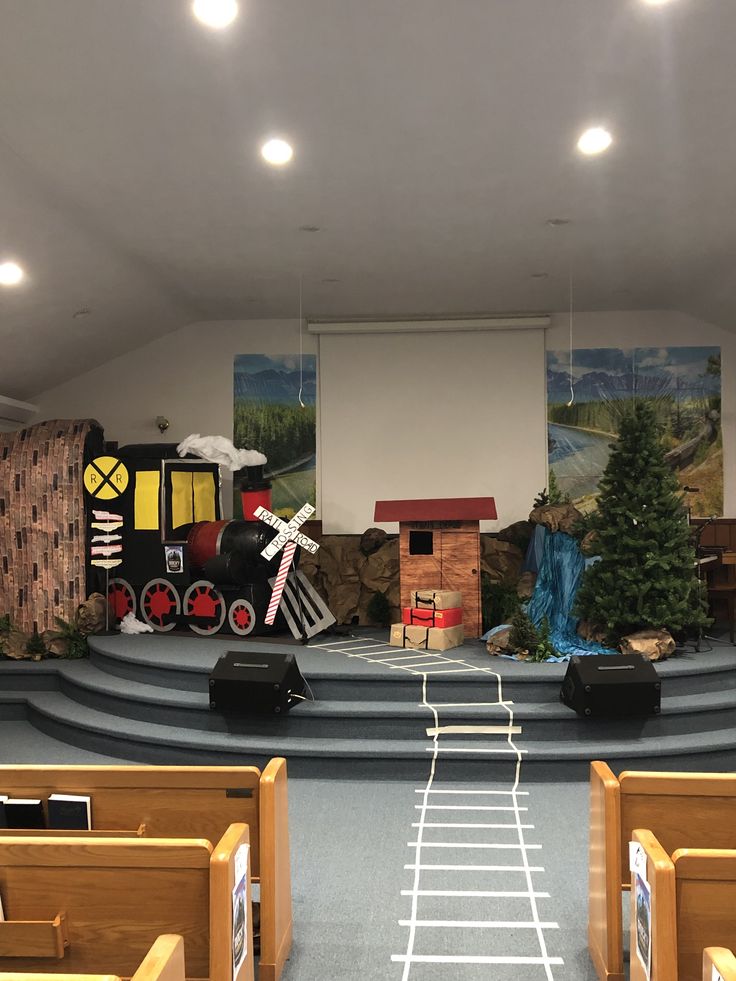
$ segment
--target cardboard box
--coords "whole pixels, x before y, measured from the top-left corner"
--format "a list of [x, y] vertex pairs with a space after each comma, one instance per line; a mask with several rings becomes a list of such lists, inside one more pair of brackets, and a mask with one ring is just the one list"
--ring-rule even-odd
[[461, 607], [445, 610], [437, 610], [425, 608], [405, 607], [402, 611], [402, 620], [403, 624], [446, 628], [461, 624], [463, 611]]
[[390, 645], [409, 649], [440, 650], [447, 650], [462, 645], [464, 638], [464, 629], [462, 624], [456, 626], [443, 628], [437, 627], [425, 627], [417, 625], [406, 625], [402, 623], [392, 624], [389, 641]]
[[410, 606], [417, 608], [427, 608], [437, 610], [447, 610], [462, 607], [462, 594], [458, 591], [423, 589], [412, 590], [410, 594]]

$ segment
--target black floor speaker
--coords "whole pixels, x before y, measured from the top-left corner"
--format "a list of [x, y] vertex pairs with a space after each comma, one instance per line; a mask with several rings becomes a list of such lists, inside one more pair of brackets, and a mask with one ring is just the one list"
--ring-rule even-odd
[[274, 714], [285, 713], [304, 698], [306, 683], [298, 667], [294, 654], [260, 651], [229, 651], [219, 658], [209, 678], [210, 708], [224, 713], [244, 715], [253, 714]]
[[582, 716], [605, 716], [610, 717], [654, 715], [660, 713], [661, 695], [661, 683], [653, 664], [638, 654], [622, 655], [601, 655], [575, 656], [571, 658], [560, 692], [560, 701]]

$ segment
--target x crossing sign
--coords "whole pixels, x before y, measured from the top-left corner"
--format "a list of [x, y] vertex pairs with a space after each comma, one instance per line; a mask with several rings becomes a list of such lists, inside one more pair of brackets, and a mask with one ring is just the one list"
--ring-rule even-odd
[[109, 456], [102, 456], [94, 459], [85, 469], [83, 477], [84, 485], [90, 495], [99, 499], [110, 500], [120, 496], [128, 487], [129, 475], [127, 469], [120, 459]]
[[273, 624], [297, 545], [312, 553], [316, 552], [320, 546], [298, 529], [315, 512], [315, 508], [308, 503], [287, 523], [262, 506], [253, 511], [255, 516], [277, 530], [277, 536], [262, 550], [261, 555], [268, 560], [273, 559], [283, 548], [283, 553], [265, 620], [266, 624]]

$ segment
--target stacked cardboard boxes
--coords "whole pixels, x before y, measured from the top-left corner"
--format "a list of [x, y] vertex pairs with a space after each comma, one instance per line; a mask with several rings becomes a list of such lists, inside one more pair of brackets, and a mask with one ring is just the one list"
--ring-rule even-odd
[[402, 609], [402, 623], [392, 624], [389, 643], [393, 646], [415, 649], [445, 650], [460, 646], [464, 640], [464, 630], [462, 620], [462, 597], [460, 592], [445, 590], [417, 589], [411, 591], [411, 606]]

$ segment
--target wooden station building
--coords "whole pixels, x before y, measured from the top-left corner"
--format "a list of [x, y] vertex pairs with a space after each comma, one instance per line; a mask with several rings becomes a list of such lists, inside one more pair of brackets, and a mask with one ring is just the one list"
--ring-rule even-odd
[[398, 521], [400, 529], [400, 573], [401, 607], [409, 606], [411, 589], [443, 589], [460, 591], [463, 598], [463, 620], [466, 638], [478, 638], [481, 632], [480, 581], [480, 520], [494, 520], [497, 516], [494, 498], [488, 497], [376, 501], [374, 520], [381, 523]]

